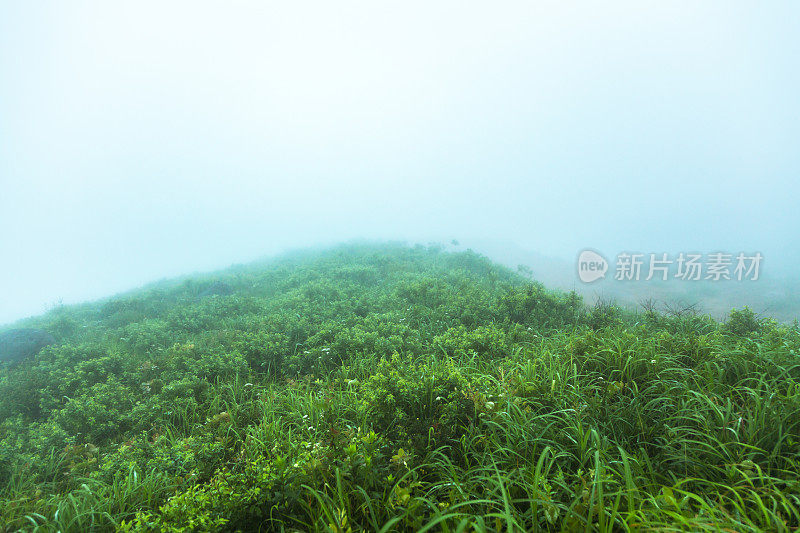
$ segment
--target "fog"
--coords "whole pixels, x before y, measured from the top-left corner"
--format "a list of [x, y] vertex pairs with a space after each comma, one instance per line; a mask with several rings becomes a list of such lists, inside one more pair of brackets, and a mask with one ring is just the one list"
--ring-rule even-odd
[[158, 279], [250, 261], [287, 249], [359, 239], [458, 242], [510, 263], [536, 255], [572, 270], [579, 250], [594, 248], [610, 259], [620, 251], [762, 253], [764, 276], [793, 280], [798, 260], [800, 140], [800, 36], [796, 28], [800, 7], [797, 3], [693, 2], [504, 2], [337, 2], [132, 2], [2, 2], [0, 17], [0, 324], [44, 311], [53, 305], [103, 297]]

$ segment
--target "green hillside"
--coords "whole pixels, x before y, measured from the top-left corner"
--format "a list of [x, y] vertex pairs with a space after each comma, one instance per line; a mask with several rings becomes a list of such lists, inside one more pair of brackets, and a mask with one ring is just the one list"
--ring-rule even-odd
[[57, 341], [29, 359], [0, 365], [0, 531], [450, 531], [788, 531], [800, 527], [800, 331], [742, 310], [732, 312], [725, 324], [694, 314], [631, 313], [607, 304], [587, 308], [577, 294], [554, 292], [472, 252], [448, 253], [437, 247], [362, 244], [286, 255], [275, 260], [158, 284], [101, 302], [61, 308], [12, 326], [47, 330]]

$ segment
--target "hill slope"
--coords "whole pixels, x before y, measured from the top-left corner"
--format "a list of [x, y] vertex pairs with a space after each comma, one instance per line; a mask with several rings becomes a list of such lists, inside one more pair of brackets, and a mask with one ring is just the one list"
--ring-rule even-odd
[[471, 252], [446, 253], [437, 248], [353, 244], [325, 251], [292, 254], [268, 263], [236, 267], [213, 275], [166, 282], [102, 302], [60, 309], [20, 324], [49, 331], [59, 341], [28, 360], [0, 369], [0, 529], [165, 531], [258, 530], [417, 530], [426, 526], [448, 530], [600, 530], [650, 528], [777, 530], [800, 526], [800, 397], [797, 329], [759, 319], [747, 310], [733, 312], [725, 325], [703, 316], [634, 315], [610, 306], [586, 308], [576, 294], [551, 292]]

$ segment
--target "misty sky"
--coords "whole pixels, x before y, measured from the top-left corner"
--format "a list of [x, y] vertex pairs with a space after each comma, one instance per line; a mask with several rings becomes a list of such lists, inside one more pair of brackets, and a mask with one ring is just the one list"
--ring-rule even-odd
[[0, 324], [39, 312], [61, 299], [66, 303], [100, 297], [156, 279], [243, 262], [287, 248], [359, 238], [420, 240], [504, 240], [526, 249], [571, 260], [579, 249], [662, 251], [762, 251], [766, 263], [791, 272], [798, 260], [800, 140], [800, 4], [793, 2], [204, 2], [19, 2], [0, 4]]

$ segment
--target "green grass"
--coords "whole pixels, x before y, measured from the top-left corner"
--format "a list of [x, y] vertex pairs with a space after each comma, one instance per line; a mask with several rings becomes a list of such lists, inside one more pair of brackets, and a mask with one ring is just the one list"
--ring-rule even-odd
[[[800, 331], [739, 309], [722, 325], [702, 315], [625, 312], [607, 303], [587, 309], [574, 294], [554, 293], [472, 253], [449, 254], [435, 248], [365, 245], [287, 256], [276, 261], [159, 285], [103, 302], [59, 309], [24, 324], [49, 330], [60, 340], [29, 361], [0, 369], [0, 531], [519, 531], [795, 531], [800, 523]], [[232, 286], [233, 295], [199, 298], [201, 290], [218, 279]]]

